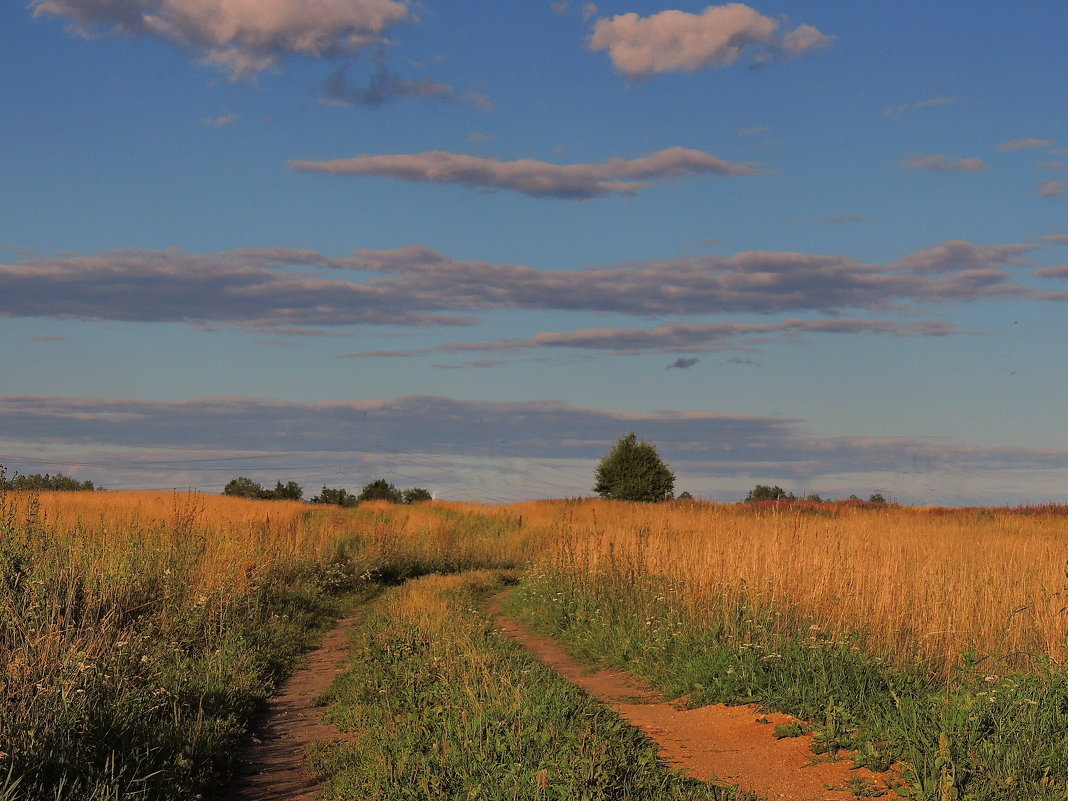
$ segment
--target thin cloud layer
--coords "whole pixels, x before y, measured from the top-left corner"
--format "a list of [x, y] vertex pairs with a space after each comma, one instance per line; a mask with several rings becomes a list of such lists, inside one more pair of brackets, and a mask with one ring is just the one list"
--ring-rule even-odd
[[1053, 197], [1063, 195], [1068, 191], [1068, 186], [1063, 180], [1051, 180], [1040, 185], [1037, 191], [1040, 196], [1047, 197]]
[[898, 166], [904, 169], [919, 171], [952, 172], [981, 172], [987, 170], [987, 166], [979, 157], [970, 157], [954, 161], [949, 159], [942, 153], [926, 155], [911, 155], [902, 160]]
[[410, 396], [393, 399], [302, 403], [235, 397], [157, 401], [37, 396], [0, 396], [0, 431], [16, 432], [0, 439], [0, 457], [10, 469], [38, 472], [42, 452], [98, 453], [97, 461], [69, 456], [71, 464], [107, 487], [116, 473], [132, 477], [140, 486], [222, 485], [227, 477], [255, 470], [265, 480], [297, 478], [314, 488], [317, 480], [336, 482], [339, 459], [358, 464], [360, 482], [380, 476], [387, 465], [391, 475], [419, 475], [421, 485], [451, 486], [453, 496], [483, 499], [509, 495], [506, 484], [493, 483], [470, 472], [482, 459], [496, 476], [511, 463], [539, 460], [575, 460], [562, 471], [547, 468], [533, 481], [519, 482], [515, 498], [575, 496], [591, 491], [594, 464], [621, 435], [631, 430], [652, 441], [674, 469], [705, 480], [732, 478], [743, 484], [780, 476], [801, 480], [845, 474], [926, 472], [966, 473], [1014, 470], [1043, 471], [1068, 468], [1068, 451], [1015, 448], [977, 448], [915, 438], [817, 437], [803, 431], [798, 419], [693, 412], [663, 411], [643, 414], [573, 406], [549, 400], [516, 402], [470, 401], [431, 396]]
[[960, 98], [952, 97], [936, 97], [908, 104], [885, 108], [883, 112], [883, 117], [897, 117], [907, 112], [915, 111], [923, 108], [949, 105], [954, 103], [959, 102]]
[[519, 351], [523, 350], [561, 348], [610, 351], [618, 355], [632, 355], [644, 353], [686, 353], [752, 350], [755, 345], [775, 341], [800, 342], [803, 334], [873, 334], [895, 337], [918, 336], [943, 336], [962, 333], [955, 325], [938, 321], [900, 323], [893, 321], [840, 318], [809, 320], [793, 318], [777, 323], [767, 324], [720, 323], [702, 324], [675, 323], [650, 329], [604, 328], [585, 328], [570, 332], [541, 332], [528, 339], [507, 339], [477, 343], [445, 343], [433, 347], [406, 351], [368, 351], [342, 355], [338, 358], [402, 358], [438, 353]]
[[600, 164], [576, 164], [562, 165], [527, 159], [510, 161], [438, 151], [410, 154], [364, 156], [326, 161], [297, 160], [289, 162], [290, 168], [300, 171], [319, 172], [337, 176], [377, 176], [422, 183], [455, 184], [486, 190], [507, 189], [533, 197], [549, 197], [579, 200], [597, 198], [612, 194], [633, 195], [654, 183], [666, 180], [712, 174], [720, 176], [751, 175], [757, 172], [752, 165], [729, 162], [704, 152], [680, 147], [673, 147], [634, 159], [615, 158]]
[[1054, 140], [1031, 138], [1022, 138], [1004, 142], [999, 145], [998, 150], [1002, 152], [1012, 152], [1026, 149], [1030, 149], [1051, 146], [1055, 144]]
[[0, 316], [226, 325], [280, 333], [317, 333], [342, 326], [369, 325], [416, 326], [473, 324], [471, 314], [503, 309], [609, 312], [637, 316], [722, 314], [736, 312], [773, 313], [811, 311], [839, 314], [848, 309], [897, 309], [904, 305], [1012, 298], [1065, 301], [1068, 296], [1014, 283], [1011, 270], [1040, 244], [983, 245], [953, 240], [912, 253], [888, 265], [873, 265], [838, 255], [751, 251], [728, 256], [707, 255], [570, 270], [543, 270], [517, 265], [455, 260], [437, 251], [416, 245], [390, 250], [359, 250], [337, 259], [309, 249], [239, 249], [216, 254], [190, 254], [179, 251], [125, 250], [82, 256], [33, 257], [0, 266]]
[[87, 38], [105, 34], [152, 37], [198, 54], [199, 62], [224, 69], [235, 79], [250, 79], [293, 55], [321, 58], [351, 57], [370, 45], [380, 43], [389, 28], [416, 19], [407, 3], [387, 0], [272, 0], [32, 0], [35, 16], [51, 15], [69, 20], [71, 30]]
[[403, 78], [393, 73], [383, 57], [375, 59], [375, 69], [366, 86], [357, 86], [349, 82], [347, 75], [348, 65], [341, 66], [326, 79], [320, 90], [320, 103], [329, 106], [360, 106], [376, 108], [396, 98], [421, 99], [433, 98], [450, 99], [455, 95], [452, 86], [426, 78], [416, 80]]
[[587, 46], [594, 51], [606, 50], [616, 70], [631, 79], [643, 79], [665, 72], [693, 72], [710, 67], [731, 65], [747, 54], [751, 54], [756, 62], [764, 61], [782, 54], [798, 55], [824, 49], [834, 41], [834, 37], [825, 35], [812, 25], [805, 24], [784, 33], [779, 22], [742, 3], [731, 3], [719, 6], [710, 6], [698, 14], [669, 9], [644, 18], [632, 12], [597, 20]]

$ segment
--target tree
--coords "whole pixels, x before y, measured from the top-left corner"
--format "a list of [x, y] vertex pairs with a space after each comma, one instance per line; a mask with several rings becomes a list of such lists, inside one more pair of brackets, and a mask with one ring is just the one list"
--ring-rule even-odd
[[666, 500], [672, 498], [675, 480], [675, 475], [659, 455], [654, 445], [644, 440], [639, 441], [633, 432], [618, 440], [611, 451], [601, 460], [596, 470], [594, 492], [606, 499], [652, 502]]
[[772, 486], [757, 484], [747, 495], [744, 502], [749, 503], [753, 502], [772, 501], [796, 500], [796, 496], [792, 493], [787, 493], [784, 489], [777, 485]]
[[677, 498], [677, 500], [681, 500], [690, 501], [694, 500], [693, 495], [688, 491], [683, 491]]
[[378, 479], [364, 486], [357, 497], [358, 502], [381, 500], [387, 501], [391, 503], [401, 503], [403, 499], [402, 493], [391, 483], [383, 479]]
[[228, 482], [223, 489], [223, 495], [252, 499], [258, 499], [262, 497], [264, 492], [262, 486], [258, 483], [245, 476], [240, 476]]
[[874, 492], [869, 498], [869, 502], [872, 503], [884, 504], [888, 502], [882, 494], [878, 492]]
[[428, 490], [418, 487], [405, 489], [402, 494], [402, 503], [407, 504], [411, 504], [433, 500], [433, 496]]

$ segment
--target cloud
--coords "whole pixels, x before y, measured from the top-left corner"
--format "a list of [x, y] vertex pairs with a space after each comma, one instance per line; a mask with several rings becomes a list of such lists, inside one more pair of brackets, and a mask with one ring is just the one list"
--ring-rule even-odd
[[960, 98], [954, 97], [936, 97], [908, 104], [892, 107], [885, 108], [883, 112], [883, 117], [897, 117], [905, 113], [929, 107], [943, 106], [952, 104], [960, 101]]
[[533, 160], [503, 161], [497, 159], [438, 151], [410, 154], [364, 156], [326, 161], [297, 160], [289, 162], [290, 168], [300, 171], [319, 172], [337, 176], [369, 175], [423, 183], [456, 184], [483, 189], [508, 189], [534, 197], [550, 197], [580, 200], [596, 198], [611, 194], [632, 195], [658, 181], [711, 174], [720, 176], [751, 175], [757, 172], [752, 165], [728, 162], [705, 152], [678, 147], [673, 147], [634, 159], [615, 158], [599, 164], [576, 164], [562, 165]]
[[700, 362], [700, 359], [696, 357], [692, 357], [684, 358], [680, 357], [670, 364], [666, 369], [688, 369], [694, 366]]
[[264, 70], [276, 68], [285, 58], [295, 55], [331, 59], [352, 57], [367, 46], [382, 43], [389, 28], [417, 20], [408, 3], [391, 0], [318, 0], [312, 4], [302, 0], [31, 0], [35, 16], [52, 15], [69, 20], [71, 31], [88, 38], [109, 34], [131, 37], [152, 37], [195, 53], [201, 63], [225, 70], [235, 80], [249, 80]]
[[1049, 234], [1036, 237], [1036, 241], [1053, 243], [1054, 244], [1068, 245], [1068, 234]]
[[432, 98], [449, 99], [454, 96], [453, 87], [427, 78], [416, 80], [402, 78], [392, 73], [381, 53], [375, 58], [375, 70], [366, 86], [355, 86], [349, 83], [347, 76], [348, 64], [341, 66], [326, 79], [320, 90], [320, 103], [324, 105], [378, 107], [395, 98], [422, 99]]
[[1037, 165], [1039, 169], [1045, 169], [1056, 170], [1063, 169], [1068, 166], [1068, 163], [1058, 160], [1051, 160], [1053, 161], [1044, 162]]
[[488, 135], [478, 131], [472, 131], [468, 136], [468, 141], [475, 143], [482, 143], [495, 140], [495, 139], [500, 138], [496, 135]]
[[342, 355], [338, 358], [385, 358], [412, 357], [430, 354], [481, 351], [491, 352], [562, 348], [607, 351], [622, 355], [626, 354], [684, 352], [692, 353], [752, 349], [754, 344], [776, 341], [799, 341], [798, 336], [804, 334], [876, 334], [895, 337], [916, 336], [941, 336], [963, 333], [954, 325], [938, 321], [903, 323], [891, 321], [838, 318], [814, 320], [792, 318], [781, 322], [766, 324], [721, 323], [699, 324], [674, 323], [652, 329], [606, 328], [586, 328], [568, 332], [541, 332], [527, 339], [505, 339], [488, 342], [448, 343], [410, 351], [366, 351]]
[[0, 265], [0, 316], [144, 322], [183, 322], [194, 325], [228, 325], [267, 333], [320, 333], [348, 325], [422, 326], [474, 324], [471, 314], [506, 309], [606, 312], [636, 316], [725, 314], [739, 312], [773, 313], [810, 311], [839, 314], [848, 309], [901, 308], [903, 304], [939, 303], [1012, 298], [1067, 300], [1014, 282], [1007, 268], [1018, 266], [1041, 244], [984, 245], [951, 240], [883, 265], [873, 265], [839, 255], [752, 251], [726, 256], [711, 254], [574, 269], [543, 270], [519, 265], [457, 260], [418, 244], [390, 250], [357, 250], [344, 257], [331, 257], [311, 249], [249, 248], [194, 255], [176, 250], [119, 250], [90, 255], [38, 256]]
[[1051, 146], [1055, 144], [1054, 140], [1041, 139], [1035, 138], [1022, 138], [1003, 142], [998, 147], [999, 152], [1009, 152]]
[[933, 154], [929, 155], [910, 155], [897, 164], [903, 169], [914, 170], [922, 170], [940, 172], [981, 172], [987, 170], [987, 165], [979, 158], [973, 157], [952, 161], [948, 160], [944, 154]]
[[233, 113], [228, 113], [220, 116], [201, 119], [201, 124], [210, 127], [233, 127], [241, 117]]
[[405, 308], [405, 302], [395, 295], [392, 301], [373, 286], [349, 281], [324, 279], [307, 273], [289, 272], [288, 267], [322, 267], [333, 262], [313, 251], [247, 249], [208, 256], [169, 251], [132, 250], [110, 251], [92, 256], [64, 256], [32, 258], [13, 264], [0, 264], [0, 278], [6, 289], [0, 296], [0, 316], [143, 322], [182, 322], [198, 325], [224, 323], [254, 330], [296, 333], [308, 328], [343, 325], [430, 325], [470, 323], [461, 316], [430, 314]]
[[480, 369], [491, 368], [505, 365], [508, 362], [501, 360], [475, 360], [457, 364], [432, 364], [431, 367], [439, 369]]
[[551, 10], [558, 15], [567, 15], [569, 8], [569, 3], [565, 0], [558, 0], [555, 2], [551, 3]]
[[1040, 185], [1037, 190], [1038, 194], [1045, 197], [1053, 197], [1063, 195], [1068, 191], [1066, 187], [1066, 182], [1061, 180], [1051, 180]]
[[646, 79], [657, 73], [684, 71], [693, 72], [710, 67], [732, 65], [749, 52], [758, 63], [783, 53], [797, 55], [824, 49], [834, 41], [834, 37], [825, 35], [812, 25], [802, 25], [783, 34], [780, 23], [741, 3], [730, 3], [722, 6], [709, 6], [699, 14], [669, 9], [644, 18], [632, 12], [597, 20], [587, 46], [594, 51], [606, 50], [617, 72], [633, 79]]
[[741, 129], [737, 132], [739, 136], [748, 137], [769, 133], [772, 129], [768, 126], [757, 126]]
[[1033, 270], [1033, 274], [1038, 277], [1063, 279], [1068, 278], [1068, 265], [1060, 265]]
[[580, 10], [580, 15], [582, 19], [587, 21], [593, 17], [598, 13], [598, 7], [595, 3], [589, 2], [583, 5]]
[[229, 477], [245, 474], [261, 481], [298, 480], [307, 488], [342, 481], [354, 488], [383, 475], [398, 483], [438, 488], [446, 498], [516, 501], [534, 497], [567, 497], [589, 493], [595, 464], [621, 435], [631, 430], [652, 441], [674, 470], [709, 481], [733, 480], [743, 488], [758, 480], [809, 480], [823, 476], [888, 475], [896, 483], [922, 463], [926, 482], [979, 473], [993, 478], [1000, 499], [1017, 493], [1041, 502], [1049, 498], [1047, 486], [1035, 487], [1036, 478], [1063, 484], [1060, 474], [1050, 480], [1048, 472], [1068, 469], [1068, 451], [1019, 448], [978, 448], [940, 438], [822, 437], [803, 430], [801, 420], [704, 411], [639, 413], [578, 407], [550, 400], [511, 402], [472, 401], [430, 396], [303, 403], [236, 397], [159, 400], [0, 396], [0, 461], [14, 472], [61, 471], [90, 478], [105, 486], [194, 486], [219, 490]]

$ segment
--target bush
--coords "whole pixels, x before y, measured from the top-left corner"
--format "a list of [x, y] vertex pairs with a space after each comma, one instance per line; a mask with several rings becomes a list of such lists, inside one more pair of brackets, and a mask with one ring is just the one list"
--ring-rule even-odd
[[672, 499], [675, 475], [659, 455], [654, 445], [644, 440], [639, 441], [633, 432], [617, 441], [611, 452], [602, 459], [596, 470], [594, 492], [606, 499], [652, 502]]
[[402, 501], [405, 505], [434, 500], [432, 494], [426, 489], [418, 487], [405, 489], [402, 494]]
[[354, 507], [358, 502], [356, 496], [342, 488], [329, 488], [324, 485], [319, 495], [310, 498], [312, 503], [328, 504], [337, 505], [343, 507]]
[[784, 489], [777, 485], [772, 486], [757, 484], [747, 495], [744, 502], [749, 503], [755, 502], [796, 500], [796, 496], [792, 493], [787, 493]]
[[383, 500], [392, 503], [401, 503], [404, 499], [401, 491], [391, 483], [384, 479], [378, 479], [364, 486], [357, 497], [357, 502]]
[[225, 485], [222, 494], [230, 496], [252, 499], [281, 500], [300, 500], [303, 496], [303, 490], [300, 485], [293, 481], [289, 481], [284, 486], [281, 481], [277, 481], [274, 489], [266, 490], [258, 483], [245, 476], [241, 476], [232, 480]]

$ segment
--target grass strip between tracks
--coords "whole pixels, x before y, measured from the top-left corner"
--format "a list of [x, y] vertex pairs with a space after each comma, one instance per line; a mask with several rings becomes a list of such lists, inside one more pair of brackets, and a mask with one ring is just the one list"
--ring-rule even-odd
[[484, 597], [501, 587], [503, 573], [481, 572], [419, 578], [390, 591], [373, 605], [359, 627], [350, 670], [338, 680], [329, 694], [327, 717], [345, 736], [314, 748], [311, 762], [326, 780], [325, 799], [555, 799], [565, 801], [641, 799], [645, 801], [736, 798], [736, 793], [680, 776], [659, 763], [654, 744], [612, 712], [569, 683], [495, 629], [479, 608]]

